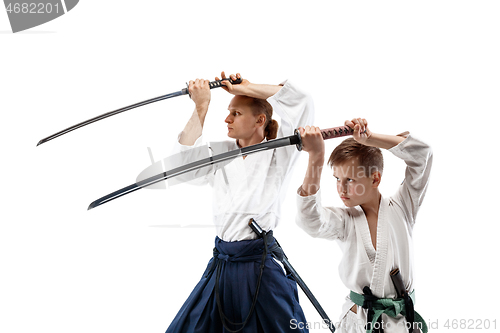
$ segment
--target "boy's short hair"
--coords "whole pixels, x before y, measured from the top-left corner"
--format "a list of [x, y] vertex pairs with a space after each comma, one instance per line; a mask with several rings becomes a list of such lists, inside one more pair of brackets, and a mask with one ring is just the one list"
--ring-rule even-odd
[[349, 138], [345, 140], [334, 149], [328, 161], [328, 165], [333, 169], [334, 165], [342, 164], [348, 161], [357, 159], [360, 167], [364, 169], [365, 174], [368, 178], [373, 172], [378, 171], [382, 173], [384, 164], [381, 150], [376, 147], [367, 146], [359, 143], [353, 138]]

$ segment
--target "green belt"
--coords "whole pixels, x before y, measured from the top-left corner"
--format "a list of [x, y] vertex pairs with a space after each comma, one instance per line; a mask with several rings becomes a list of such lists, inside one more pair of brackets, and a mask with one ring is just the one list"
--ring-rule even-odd
[[[374, 310], [374, 314], [371, 326], [365, 333], [371, 333], [373, 329], [375, 324], [380, 316], [384, 313], [389, 316], [395, 318], [399, 314], [406, 316], [405, 302], [403, 298], [394, 299], [388, 298], [380, 298], [373, 302], [372, 303], [372, 309]], [[356, 305], [363, 306], [365, 299], [364, 295], [359, 294], [355, 292], [351, 291], [350, 294], [350, 298]], [[423, 318], [415, 310], [414, 314], [415, 320], [413, 321], [421, 324], [417, 327], [420, 327], [423, 333], [427, 333], [428, 329], [426, 324]], [[409, 295], [414, 304], [415, 302], [415, 296], [413, 290]]]

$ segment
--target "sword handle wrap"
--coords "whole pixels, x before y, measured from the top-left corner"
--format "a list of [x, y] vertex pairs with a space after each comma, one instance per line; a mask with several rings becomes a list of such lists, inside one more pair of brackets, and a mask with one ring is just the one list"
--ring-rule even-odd
[[[354, 131], [348, 126], [340, 126], [338, 127], [331, 128], [325, 129], [320, 129], [321, 133], [324, 140], [340, 137], [351, 135], [352, 135]], [[302, 141], [299, 129], [295, 129], [294, 134], [295, 137], [292, 136], [291, 142], [292, 144], [296, 144], [297, 149], [300, 151], [302, 150]]]
[[243, 81], [242, 80], [241, 78], [234, 80], [233, 80], [230, 78], [226, 78], [224, 79], [213, 81], [209, 83], [210, 89], [217, 88], [222, 86], [222, 81], [228, 81], [232, 84], [239, 84]]
[[[230, 78], [224, 78], [226, 79], [217, 80], [210, 82], [209, 81], [209, 85], [210, 89], [217, 88], [223, 86], [222, 83], [222, 81], [228, 81], [232, 84], [239, 84], [243, 81], [242, 80], [241, 78], [234, 80], [233, 80]], [[182, 93], [190, 95], [189, 92], [188, 87], [189, 89], [189, 85], [190, 84], [186, 83], [187, 87], [182, 89]]]
[[337, 127], [326, 129], [324, 129], [320, 130], [322, 134], [324, 140], [351, 135], [352, 135], [354, 131], [348, 126], [339, 126], [341, 127]]

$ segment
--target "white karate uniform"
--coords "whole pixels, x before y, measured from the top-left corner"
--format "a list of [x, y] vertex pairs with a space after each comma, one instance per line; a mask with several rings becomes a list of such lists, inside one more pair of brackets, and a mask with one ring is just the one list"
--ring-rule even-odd
[[[359, 294], [363, 294], [362, 288], [368, 285], [377, 298], [395, 298], [396, 291], [389, 274], [392, 269], [399, 268], [405, 286], [409, 291], [413, 291], [413, 244], [412, 235], [416, 216], [425, 194], [427, 188], [432, 161], [432, 152], [429, 146], [409, 135], [402, 143], [388, 150], [396, 156], [404, 160], [407, 165], [405, 179], [395, 195], [388, 198], [382, 197], [380, 203], [377, 230], [376, 251], [373, 246], [367, 221], [364, 213], [360, 206], [348, 208], [321, 207], [321, 190], [310, 196], [301, 196], [297, 193], [297, 203], [298, 213], [296, 223], [311, 236], [329, 239], [337, 241], [343, 253], [339, 268], [340, 277], [347, 288]], [[367, 311], [358, 306], [357, 314], [349, 310], [354, 304], [347, 296], [340, 319], [340, 325], [337, 329], [338, 332], [365, 332], [366, 316]], [[386, 333], [395, 332], [407, 332], [405, 318], [400, 314], [396, 320], [383, 314], [382, 320], [389, 325], [384, 327]]]
[[[213, 189], [213, 220], [217, 230], [217, 236], [225, 241], [237, 241], [258, 238], [248, 225], [250, 218], [254, 218], [263, 230], [272, 230], [278, 225], [281, 213], [281, 206], [286, 194], [289, 179], [299, 152], [294, 145], [249, 155], [244, 159], [240, 156], [222, 167], [206, 167], [197, 171], [190, 183], [198, 185], [210, 184]], [[281, 119], [277, 138], [293, 135], [295, 128], [313, 123], [314, 107], [312, 99], [309, 95], [301, 91], [290, 81], [286, 81], [278, 92], [266, 100], [273, 106], [273, 112], [279, 115]], [[181, 163], [186, 164], [213, 155], [239, 148], [235, 140], [210, 143], [203, 149], [203, 136], [196, 140], [193, 146], [187, 146], [177, 143], [176, 150], [181, 152]]]

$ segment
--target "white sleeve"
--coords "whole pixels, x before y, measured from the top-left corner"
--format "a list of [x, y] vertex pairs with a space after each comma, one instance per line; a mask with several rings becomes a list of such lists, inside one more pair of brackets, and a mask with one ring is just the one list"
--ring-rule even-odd
[[389, 150], [396, 156], [404, 160], [406, 164], [405, 180], [401, 185], [393, 199], [396, 200], [403, 209], [409, 222], [413, 224], [426, 192], [429, 181], [430, 172], [432, 164], [433, 155], [431, 147], [425, 143], [409, 135], [404, 141]]
[[313, 125], [314, 119], [314, 104], [311, 96], [305, 92], [300, 90], [294, 83], [288, 80], [282, 84], [283, 86], [276, 94], [268, 98], [267, 101], [273, 106], [273, 112], [276, 112], [282, 120], [278, 132], [278, 137], [294, 135], [294, 130], [300, 126]]
[[[314, 119], [314, 104], [311, 96], [308, 93], [301, 91], [292, 81], [288, 80], [281, 84], [284, 86], [275, 94], [267, 99], [273, 108], [273, 112], [279, 115], [281, 122], [279, 126], [277, 138], [294, 135], [294, 130], [300, 126], [313, 125]], [[295, 146], [289, 146], [284, 148], [281, 148], [276, 151], [277, 161], [281, 166], [287, 166], [287, 172], [291, 170], [298, 156], [298, 151]]]
[[302, 196], [299, 194], [302, 188], [299, 187], [296, 197], [297, 203], [297, 211], [296, 222], [298, 226], [311, 236], [317, 238], [323, 238], [333, 240], [342, 240], [346, 237], [345, 218], [346, 214], [344, 209], [331, 207], [321, 207], [321, 188], [316, 194], [308, 196]]
[[[200, 136], [192, 146], [183, 145], [177, 140], [174, 146], [172, 155], [164, 159], [164, 170], [168, 171], [181, 166], [212, 156], [210, 148], [208, 144], [204, 144], [203, 140], [203, 136]], [[181, 183], [186, 183], [194, 185], [204, 185], [210, 183], [211, 178], [213, 175], [214, 169], [213, 165], [195, 170], [172, 178], [168, 180], [168, 185], [171, 186]]]

